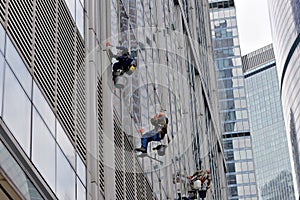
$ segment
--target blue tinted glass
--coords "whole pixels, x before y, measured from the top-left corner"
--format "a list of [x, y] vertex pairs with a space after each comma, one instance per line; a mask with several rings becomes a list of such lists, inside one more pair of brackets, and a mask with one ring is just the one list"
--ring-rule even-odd
[[57, 195], [58, 199], [75, 199], [75, 180], [76, 176], [74, 171], [70, 165], [66, 158], [62, 152], [60, 148], [57, 148], [57, 177], [56, 175], [57, 183]]
[[53, 190], [55, 191], [55, 141], [46, 125], [45, 124], [36, 110], [34, 108], [33, 115], [33, 120], [32, 143], [32, 160], [34, 164], [40, 172], [44, 178]]
[[19, 81], [20, 81], [22, 86], [26, 92], [28, 96], [31, 96], [31, 89], [32, 79], [30, 74], [28, 70], [20, 56], [12, 43], [8, 37], [6, 37], [6, 59], [8, 63], [12, 69]]
[[3, 117], [4, 121], [21, 146], [25, 152], [29, 155], [30, 149], [30, 130], [31, 108], [31, 104], [17, 80], [8, 66], [6, 66], [5, 79], [4, 98]]

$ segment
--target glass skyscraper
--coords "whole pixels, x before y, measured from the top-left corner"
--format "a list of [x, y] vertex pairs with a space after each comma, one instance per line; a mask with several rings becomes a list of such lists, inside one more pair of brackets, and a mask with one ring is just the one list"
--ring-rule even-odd
[[295, 200], [291, 166], [287, 138], [283, 116], [279, 87], [278, 74], [277, 76], [276, 64], [272, 45], [268, 45], [242, 57], [244, 71], [246, 92], [248, 107], [250, 124], [250, 128], [253, 145], [253, 154], [256, 172], [256, 177], [259, 199], [286, 200]]
[[239, 42], [235, 5], [233, 0], [210, 0], [209, 2], [214, 55], [215, 63], [215, 68], [217, 72], [218, 82], [219, 100], [222, 129], [223, 144], [225, 153], [227, 169], [226, 177], [227, 179], [229, 196], [228, 199], [258, 199], [257, 190], [251, 140], [246, 97]]
[[293, 164], [292, 166], [294, 174], [295, 188], [297, 196], [299, 196], [300, 190], [300, 123], [300, 88], [299, 84], [300, 76], [300, 47], [299, 43], [300, 39], [300, 0], [288, 0], [284, 1], [278, 0], [268, 0], [269, 11], [271, 26], [272, 37], [280, 84], [280, 89], [287, 132], [289, 137], [290, 149], [293, 158], [292, 160]]

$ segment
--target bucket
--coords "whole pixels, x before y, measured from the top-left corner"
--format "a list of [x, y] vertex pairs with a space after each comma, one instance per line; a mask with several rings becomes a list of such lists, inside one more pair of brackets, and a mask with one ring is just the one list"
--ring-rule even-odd
[[115, 87], [121, 89], [123, 89], [125, 85], [126, 81], [126, 79], [122, 76], [117, 76], [115, 79]]

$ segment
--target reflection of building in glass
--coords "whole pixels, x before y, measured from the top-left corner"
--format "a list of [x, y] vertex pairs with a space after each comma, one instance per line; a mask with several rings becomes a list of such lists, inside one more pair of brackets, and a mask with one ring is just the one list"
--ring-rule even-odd
[[[285, 1], [277, 0], [269, 0], [268, 2], [273, 44], [280, 84], [280, 89], [284, 114], [284, 119], [286, 124], [287, 132], [290, 133], [291, 145], [300, 143], [300, 87], [299, 83], [300, 71], [300, 44], [299, 46], [300, 38], [300, 0], [289, 0]], [[294, 152], [292, 163], [294, 161], [293, 167], [296, 195], [299, 196], [300, 190], [300, 182], [299, 173], [300, 163], [298, 162], [299, 158], [300, 147], [299, 146], [291, 146], [291, 152]]]
[[[8, 195], [13, 199], [100, 199], [175, 199], [179, 192], [183, 195], [190, 191], [188, 177], [198, 168], [207, 168], [211, 170], [212, 186], [207, 195], [208, 199], [220, 199], [226, 195], [224, 160], [217, 107], [216, 84], [212, 58], [208, 8], [207, 2], [198, 0], [178, 2], [158, 0], [122, 0], [100, 1], [68, 0], [62, 1], [55, 0], [51, 1], [0, 1], [0, 8], [0, 113], [1, 117], [0, 152], [0, 173], [9, 184], [6, 189], [15, 189]], [[160, 156], [152, 149], [157, 143], [152, 143], [148, 149], [149, 155], [156, 159], [137, 157], [132, 148], [139, 145], [140, 137], [137, 133], [139, 126], [151, 130], [150, 117], [164, 108], [170, 120], [168, 128], [170, 142], [165, 156]], [[120, 45], [127, 46], [138, 62], [138, 68], [132, 76], [128, 76], [126, 86], [123, 90], [113, 88], [111, 76], [111, 61], [108, 56], [106, 42], [110, 43], [113, 48]], [[175, 184], [172, 179], [177, 173], [181, 175], [180, 184]]]
[[294, 164], [295, 172], [296, 172], [295, 177], [297, 183], [300, 183], [300, 173], [299, 175], [300, 169], [300, 152], [298, 151], [299, 147], [299, 143], [297, 137], [296, 127], [294, 115], [293, 111], [291, 109], [290, 114], [290, 125], [289, 129], [290, 133], [290, 140], [291, 144], [292, 156]]
[[281, 171], [280, 174], [275, 177], [261, 188], [261, 198], [264, 199], [272, 199], [276, 200], [287, 199], [295, 199], [293, 185], [288, 183], [292, 183], [293, 181], [291, 173], [286, 171]]
[[287, 138], [283, 117], [282, 106], [280, 97], [278, 75], [277, 77], [276, 65], [272, 45], [268, 45], [242, 57], [245, 80], [246, 94], [247, 98], [251, 133], [253, 145], [253, 153], [256, 172], [256, 178], [258, 189], [258, 194], [260, 199], [278, 199], [276, 200], [286, 199], [295, 200], [291, 165], [289, 154]]
[[216, 71], [217, 70], [220, 112], [222, 124], [223, 142], [227, 166], [228, 170], [226, 174], [229, 194], [228, 199], [242, 199], [246, 198], [257, 199], [257, 195], [255, 174], [252, 151], [252, 146], [249, 127], [247, 107], [247, 103], [245, 93], [243, 72], [242, 67], [236, 18], [235, 6], [233, 0], [209, 0], [210, 12], [215, 64]]

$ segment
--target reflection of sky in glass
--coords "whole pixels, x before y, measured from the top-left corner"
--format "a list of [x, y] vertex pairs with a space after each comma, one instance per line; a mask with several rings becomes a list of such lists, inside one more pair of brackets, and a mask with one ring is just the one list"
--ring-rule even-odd
[[70, 200], [74, 200], [75, 198], [75, 174], [70, 165], [65, 158], [60, 148], [57, 148], [57, 183], [56, 181], [57, 187], [57, 196], [59, 199]]
[[43, 119], [46, 123], [48, 127], [53, 135], [55, 134], [55, 117], [50, 107], [44, 97], [37, 85], [34, 82], [33, 87], [33, 103], [36, 108]]
[[69, 139], [63, 129], [59, 122], [57, 120], [57, 136], [56, 134], [58, 144], [59, 144], [67, 158], [68, 158], [73, 167], [75, 168], [75, 150]]
[[76, 5], [76, 24], [78, 29], [82, 36], [84, 36], [84, 13], [83, 13], [84, 11], [82, 6], [79, 0], [77, 0]]
[[84, 185], [86, 185], [86, 170], [85, 166], [83, 162], [78, 154], [76, 154], [77, 160], [77, 165], [76, 169], [77, 173]]
[[84, 187], [78, 178], [77, 179], [77, 200], [86, 200], [86, 191]]
[[54, 191], [55, 191], [55, 141], [51, 134], [49, 130], [44, 123], [34, 108], [33, 116], [33, 120], [32, 143], [32, 160], [37, 168], [43, 175], [47, 182]]
[[17, 140], [20, 144], [24, 151], [30, 156], [30, 126], [31, 104], [28, 98], [25, 94], [23, 90], [17, 81], [17, 80], [8, 66], [6, 65], [5, 79], [4, 98], [3, 118], [6, 124]]
[[74, 20], [75, 20], [75, 0], [67, 0], [65, 1], [67, 5]]
[[21, 83], [22, 86], [26, 92], [28, 96], [31, 96], [31, 89], [32, 79], [30, 74], [20, 56], [12, 43], [9, 38], [10, 37], [7, 37], [6, 42], [6, 57], [7, 61], [12, 69], [14, 73], [18, 79]]
[[0, 52], [1, 50], [3, 54], [4, 52], [5, 38], [5, 32], [3, 28], [2, 24], [0, 24]]

